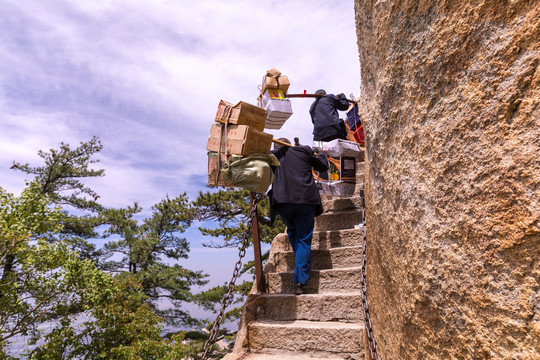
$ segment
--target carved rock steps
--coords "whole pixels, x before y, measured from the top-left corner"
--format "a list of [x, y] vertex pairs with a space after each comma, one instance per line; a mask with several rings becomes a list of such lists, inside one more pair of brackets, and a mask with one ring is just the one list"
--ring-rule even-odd
[[347, 356], [354, 359], [353, 354], [361, 353], [363, 346], [363, 324], [359, 323], [327, 322], [303, 321], [304, 320], [288, 321], [280, 321], [262, 320], [249, 324], [250, 348], [256, 351], [266, 349], [275, 349], [300, 352], [331, 353], [338, 355]]
[[328, 212], [323, 214], [316, 218], [315, 228], [314, 231], [329, 231], [334, 230], [349, 229], [354, 228], [355, 225], [359, 224], [363, 221], [362, 212], [360, 209], [353, 209], [349, 210], [343, 210]]
[[308, 294], [298, 296], [291, 294], [267, 294], [263, 295], [258, 299], [259, 305], [257, 309], [257, 319], [278, 319], [286, 321], [297, 320], [357, 322], [363, 319], [361, 304], [361, 297], [360, 292], [342, 293]]
[[[348, 268], [321, 270], [312, 270], [310, 274], [310, 278], [307, 285], [307, 293], [334, 293], [338, 292], [343, 293], [360, 290], [360, 267], [352, 267]], [[288, 272], [281, 272], [265, 274], [268, 289], [268, 293], [288, 294], [292, 294], [294, 290], [293, 279], [293, 271]]]
[[361, 243], [362, 231], [353, 227], [362, 222], [361, 201], [360, 196], [347, 199], [328, 199], [323, 202], [325, 213], [317, 218], [312, 244], [312, 269], [307, 288], [308, 294], [293, 296], [293, 279], [294, 257], [285, 234], [280, 234], [273, 242], [269, 261], [265, 268], [265, 276], [268, 293], [257, 297], [255, 319], [247, 325], [245, 344], [250, 354], [243, 359], [364, 359], [363, 345], [364, 335], [360, 288]]
[[310, 353], [306, 352], [299, 354], [297, 352], [278, 350], [274, 352], [270, 349], [265, 349], [265, 353], [245, 353], [239, 357], [230, 358], [233, 354], [228, 355], [224, 360], [233, 360], [231, 359], [240, 360], [314, 360], [318, 359], [331, 360], [340, 360], [345, 358], [342, 356], [335, 356], [327, 354], [326, 353], [318, 355], [314, 353]]
[[[353, 246], [351, 247], [345, 247], [319, 250], [319, 249], [312, 250], [312, 268], [320, 270], [325, 269], [334, 269], [347, 267], [360, 266], [361, 264], [361, 254], [362, 248], [359, 246]], [[294, 270], [295, 262], [295, 256], [293, 252], [289, 251], [280, 251], [273, 254], [273, 258], [275, 265], [275, 271], [280, 272], [289, 272]]]

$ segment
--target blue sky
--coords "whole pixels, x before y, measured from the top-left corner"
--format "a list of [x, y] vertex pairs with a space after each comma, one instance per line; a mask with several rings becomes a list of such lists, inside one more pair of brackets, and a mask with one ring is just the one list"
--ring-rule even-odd
[[[290, 78], [290, 93], [311, 92], [323, 87], [327, 92], [360, 95], [360, 69], [354, 19], [353, 0], [258, 1], [236, 0], [165, 1], [121, 0], [100, 1], [2, 0], [0, 7], [0, 186], [17, 195], [24, 185], [25, 175], [9, 170], [13, 160], [41, 165], [37, 152], [55, 147], [62, 141], [74, 146], [97, 135], [105, 147], [99, 155], [99, 167], [105, 169], [105, 177], [87, 183], [100, 194], [104, 206], [123, 207], [137, 201], [149, 213], [151, 205], [159, 201], [167, 194], [174, 196], [185, 191], [194, 200], [199, 190], [205, 190], [207, 175], [206, 142], [220, 99], [235, 103], [242, 100], [256, 105], [259, 84], [266, 71], [274, 66]], [[210, 273], [213, 284], [221, 284], [230, 279], [237, 254], [237, 249], [215, 250], [201, 247], [202, 238], [195, 229], [186, 234], [191, 243], [192, 252], [186, 267]], [[299, 137], [302, 144], [312, 145], [312, 127], [308, 112], [311, 101], [306, 99], [292, 99], [294, 114], [280, 130], [267, 130], [276, 137]]]

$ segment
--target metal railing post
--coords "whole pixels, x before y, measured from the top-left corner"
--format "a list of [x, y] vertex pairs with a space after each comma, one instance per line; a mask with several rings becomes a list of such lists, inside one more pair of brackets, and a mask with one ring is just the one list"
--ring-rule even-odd
[[[252, 221], [252, 228], [254, 251], [255, 273], [256, 274], [257, 292], [264, 293], [266, 289], [264, 275], [263, 276], [262, 260], [260, 243], [258, 221], [258, 214], [255, 208], [255, 215]], [[250, 199], [250, 210], [253, 211], [255, 196], [256, 195], [252, 192], [249, 193]]]

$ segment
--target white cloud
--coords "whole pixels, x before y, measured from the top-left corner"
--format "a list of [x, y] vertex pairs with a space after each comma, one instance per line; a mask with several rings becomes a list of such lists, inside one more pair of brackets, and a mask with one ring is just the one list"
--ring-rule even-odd
[[[274, 1], [270, 3], [247, 1], [128, 1], [73, 2], [27, 0], [23, 2], [7, 1], [0, 5], [4, 46], [0, 51], [0, 64], [11, 71], [0, 73], [0, 126], [0, 179], [9, 183], [11, 160], [40, 161], [34, 154], [64, 141], [75, 145], [98, 134], [105, 146], [102, 154], [107, 175], [99, 184], [112, 195], [102, 196], [112, 204], [129, 203], [137, 195], [158, 198], [153, 192], [176, 190], [179, 186], [188, 188], [194, 195], [198, 186], [206, 181], [206, 140], [220, 99], [255, 103], [261, 79], [267, 69], [275, 66], [291, 78], [290, 92], [313, 91], [321, 87], [331, 92], [359, 93], [359, 69], [352, 2], [302, 1]], [[294, 114], [281, 130], [269, 130], [274, 136], [299, 137], [302, 143], [311, 144], [312, 125], [308, 113], [309, 99], [292, 99]]]
[[[98, 156], [107, 176], [90, 182], [107, 206], [126, 206], [137, 200], [147, 211], [167, 193], [173, 196], [185, 191], [193, 198], [207, 180], [206, 140], [220, 100], [256, 102], [258, 88], [265, 71], [275, 66], [291, 79], [290, 93], [311, 92], [322, 87], [329, 92], [359, 95], [360, 71], [355, 31], [353, 1], [278, 1], [266, 2], [245, 0], [225, 1], [147, 1], [121, 0], [99, 1], [5, 0], [0, 3], [0, 65], [3, 70], [0, 74], [0, 185], [13, 192], [20, 191], [24, 176], [9, 169], [13, 160], [42, 165], [36, 151], [58, 146], [61, 140], [73, 147], [97, 134], [105, 147]], [[267, 131], [277, 137], [299, 137], [303, 144], [312, 144], [312, 126], [308, 111], [311, 99], [292, 99], [293, 115], [281, 130]], [[204, 256], [194, 254], [193, 261], [204, 265]], [[230, 260], [223, 260], [223, 267], [211, 271], [225, 271]]]

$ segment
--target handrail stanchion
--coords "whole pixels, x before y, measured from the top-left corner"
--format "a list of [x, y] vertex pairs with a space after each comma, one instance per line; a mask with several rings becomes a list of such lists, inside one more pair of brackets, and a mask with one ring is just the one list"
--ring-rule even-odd
[[[252, 228], [254, 251], [255, 272], [256, 276], [257, 290], [260, 293], [264, 293], [266, 289], [262, 266], [262, 260], [260, 243], [258, 221], [258, 214], [255, 208], [255, 215], [252, 221]], [[255, 196], [256, 195], [252, 192], [249, 193], [250, 199], [250, 210], [253, 211]]]

